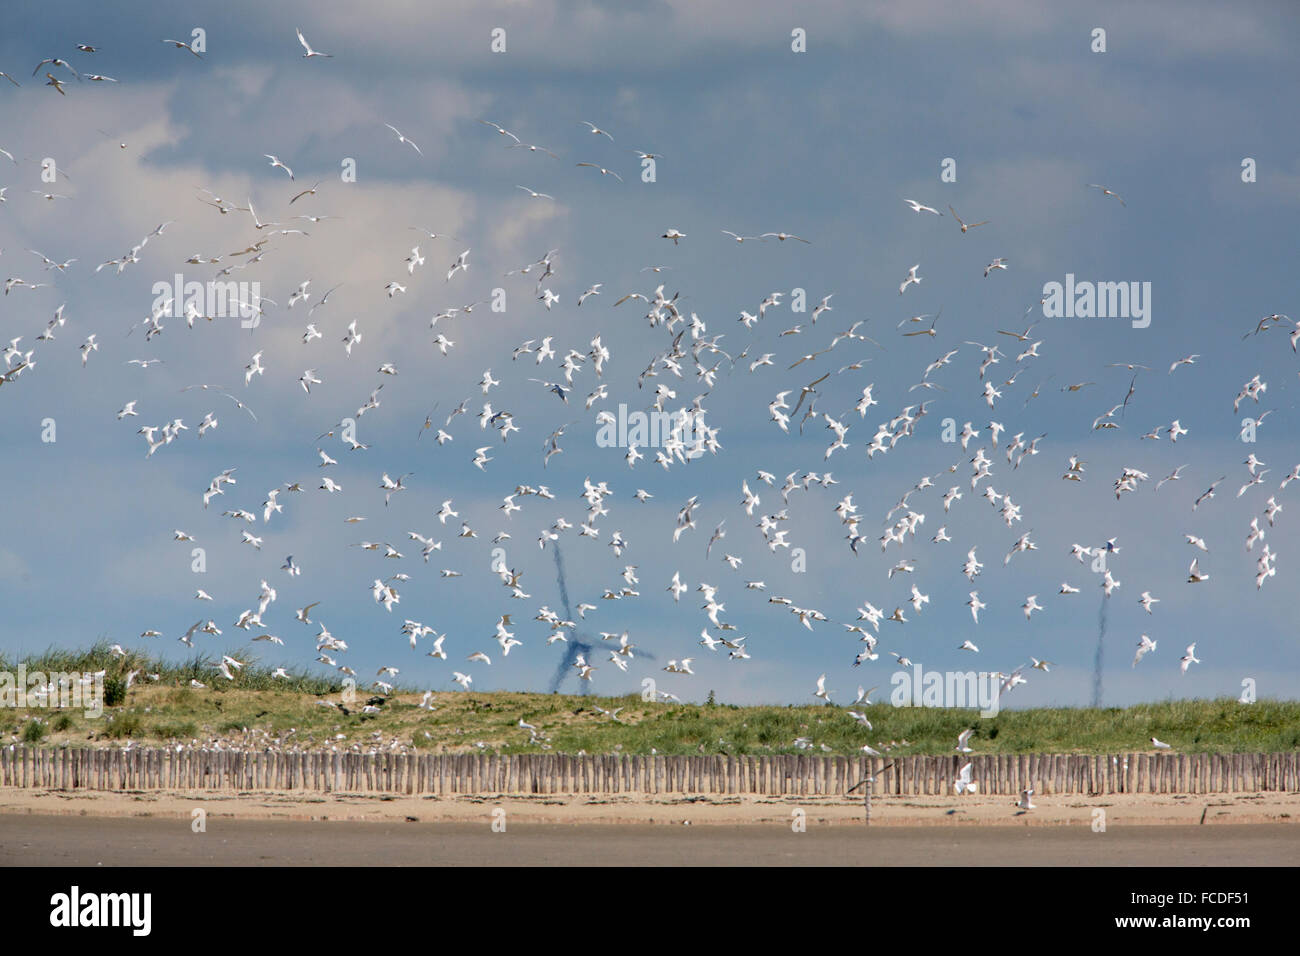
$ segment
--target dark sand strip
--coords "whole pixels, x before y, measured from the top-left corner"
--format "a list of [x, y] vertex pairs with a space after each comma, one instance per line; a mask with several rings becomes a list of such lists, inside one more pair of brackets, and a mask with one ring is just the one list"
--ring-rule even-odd
[[303, 865], [565, 865], [658, 866], [703, 865], [851, 865], [1235, 866], [1300, 864], [1300, 827], [1283, 824], [1185, 826], [1112, 826], [1104, 833], [1094, 833], [1088, 826], [979, 828], [810, 826], [806, 833], [792, 833], [789, 824], [732, 826], [508, 824], [506, 833], [493, 833], [487, 823], [373, 823], [208, 819], [206, 833], [192, 833], [188, 820], [0, 815], [0, 866], [84, 865], [88, 866]]

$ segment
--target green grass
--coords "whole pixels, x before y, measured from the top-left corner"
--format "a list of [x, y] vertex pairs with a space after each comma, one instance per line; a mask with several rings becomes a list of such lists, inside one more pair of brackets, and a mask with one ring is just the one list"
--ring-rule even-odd
[[[101, 643], [83, 652], [51, 651], [22, 660], [28, 671], [104, 671], [121, 680], [131, 670], [142, 671], [120, 705], [106, 708], [104, 718], [90, 719], [79, 709], [0, 709], [0, 740], [51, 744], [135, 741], [139, 743], [202, 742], [218, 736], [259, 746], [273, 738], [306, 746], [362, 744], [395, 740], [432, 752], [463, 752], [481, 749], [496, 752], [719, 754], [795, 753], [795, 738], [810, 738], [814, 752], [855, 753], [864, 743], [893, 754], [952, 753], [959, 732], [974, 728], [971, 745], [976, 753], [1101, 753], [1147, 751], [1153, 735], [1182, 752], [1268, 752], [1300, 749], [1300, 702], [1262, 700], [1247, 706], [1230, 699], [1165, 701], [1122, 708], [1044, 708], [1006, 711], [984, 720], [973, 710], [893, 707], [883, 703], [862, 709], [875, 727], [868, 732], [838, 706], [753, 706], [646, 703], [635, 695], [617, 698], [506, 692], [447, 692], [435, 694], [432, 711], [419, 707], [421, 692], [399, 687], [375, 715], [359, 712], [371, 695], [362, 688], [348, 714], [319, 704], [322, 699], [340, 702], [343, 681], [294, 671], [289, 680], [276, 679], [252, 657], [233, 683], [225, 680], [203, 654], [178, 664], [136, 655], [117, 659]], [[535, 745], [518, 723], [523, 718], [547, 737]], [[622, 709], [616, 723], [595, 708]], [[0, 670], [15, 670], [18, 663], [0, 659]], [[162, 675], [157, 683], [144, 679], [145, 672]], [[192, 689], [189, 680], [199, 679], [207, 689]]]
[[[0, 653], [0, 670], [14, 671], [21, 663], [29, 672], [106, 672], [106, 692], [115, 678], [123, 681], [133, 669], [142, 672], [136, 679], [141, 684], [146, 683], [145, 674], [160, 674], [160, 683], [187, 685], [192, 678], [211, 686], [218, 682], [228, 684], [216, 669], [221, 660], [199, 652], [185, 661], [175, 662], [130, 651], [123, 658], [110, 653], [108, 642], [99, 642], [83, 651], [71, 651], [52, 648], [42, 653], [11, 661]], [[273, 668], [258, 666], [259, 658], [250, 647], [234, 656], [248, 663], [233, 686], [253, 690], [288, 690], [305, 694], [339, 693], [343, 687], [342, 678], [320, 677], [301, 669], [289, 670], [289, 680], [272, 678]]]

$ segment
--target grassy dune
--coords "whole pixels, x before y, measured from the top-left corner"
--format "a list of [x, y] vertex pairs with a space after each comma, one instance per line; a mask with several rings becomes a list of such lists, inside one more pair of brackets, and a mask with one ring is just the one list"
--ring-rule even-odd
[[[232, 684], [219, 675], [212, 661], [202, 656], [177, 664], [131, 655], [120, 659], [99, 644], [83, 652], [52, 651], [20, 661], [31, 672], [107, 671], [105, 716], [89, 720], [80, 709], [0, 709], [0, 741], [37, 743], [202, 743], [216, 738], [258, 746], [273, 741], [304, 746], [388, 744], [391, 740], [429, 752], [463, 752], [482, 748], [492, 752], [723, 754], [800, 752], [795, 739], [808, 738], [812, 752], [855, 753], [864, 743], [893, 754], [950, 754], [962, 729], [974, 728], [971, 746], [978, 753], [1050, 752], [1089, 753], [1147, 751], [1152, 735], [1185, 752], [1243, 752], [1300, 750], [1300, 703], [1262, 700], [1247, 706], [1232, 700], [1177, 700], [1118, 708], [1047, 708], [1004, 711], [992, 719], [981, 719], [975, 710], [891, 707], [887, 702], [861, 708], [875, 728], [867, 731], [838, 706], [751, 706], [646, 703], [636, 696], [608, 697], [502, 692], [440, 692], [432, 698], [433, 711], [419, 707], [422, 692], [399, 687], [372, 714], [360, 711], [372, 695], [360, 687], [348, 713], [319, 704], [321, 700], [342, 701], [343, 681], [292, 671], [289, 680], [271, 678], [271, 670], [251, 660]], [[156, 683], [140, 676], [128, 691], [123, 686], [130, 670], [161, 675]], [[520, 719], [535, 726], [544, 739], [532, 742]], [[14, 671], [20, 662], [0, 660], [0, 670]], [[620, 710], [616, 721], [596, 710]], [[191, 678], [208, 685], [205, 690], [190, 687]]]

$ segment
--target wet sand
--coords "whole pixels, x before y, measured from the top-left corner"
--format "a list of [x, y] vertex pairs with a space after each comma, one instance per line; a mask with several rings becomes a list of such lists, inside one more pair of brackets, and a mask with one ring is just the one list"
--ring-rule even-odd
[[402, 866], [587, 865], [616, 866], [747, 865], [873, 865], [1215, 866], [1294, 865], [1300, 862], [1300, 828], [1290, 824], [1111, 826], [1102, 834], [1088, 827], [845, 827], [810, 823], [805, 833], [794, 833], [788, 823], [738, 826], [507, 823], [505, 832], [493, 832], [488, 818], [478, 824], [413, 822], [389, 823], [208, 818], [206, 833], [192, 833], [189, 816], [165, 818], [117, 817], [113, 818], [2, 814], [0, 818], [0, 866], [248, 866], [377, 865]]

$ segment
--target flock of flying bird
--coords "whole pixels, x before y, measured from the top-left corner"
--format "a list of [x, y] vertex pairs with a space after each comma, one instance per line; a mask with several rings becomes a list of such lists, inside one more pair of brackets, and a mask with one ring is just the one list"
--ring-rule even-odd
[[[779, 388], [758, 417], [761, 427], [772, 428], [772, 439], [800, 441], [806, 430], [831, 436], [811, 469], [797, 469], [782, 477], [760, 468], [738, 477], [729, 505], [705, 506], [697, 493], [680, 504], [670, 541], [636, 541], [611, 526], [612, 505], [621, 498], [644, 505], [655, 496], [639, 486], [631, 494], [615, 479], [575, 482], [557, 478], [551, 485], [535, 482], [505, 485], [497, 529], [482, 534], [496, 546], [508, 541], [523, 512], [544, 512], [535, 542], [542, 552], [563, 539], [584, 539], [589, 546], [604, 545], [621, 568], [576, 606], [576, 621], [542, 604], [526, 626], [516, 623], [517, 612], [495, 613], [495, 628], [485, 625], [482, 634], [441, 634], [434, 625], [406, 617], [394, 628], [393, 648], [451, 664], [447, 681], [467, 690], [474, 684], [470, 665], [486, 667], [520, 649], [566, 642], [588, 617], [613, 617], [612, 602], [639, 599], [644, 571], [624, 558], [624, 552], [650, 554], [667, 547], [699, 549], [718, 569], [717, 579], [687, 582], [677, 570], [646, 579], [650, 588], [665, 590], [677, 604], [688, 594], [700, 602], [700, 655], [743, 663], [758, 651], [726, 616], [727, 591], [751, 595], [777, 615], [770, 627], [774, 633], [790, 627], [838, 629], [857, 646], [844, 657], [854, 668], [882, 659], [882, 650], [902, 668], [913, 665], [899, 641], [932, 600], [916, 581], [903, 602], [862, 600], [854, 618], [825, 613], [794, 597], [765, 594], [768, 585], [742, 571], [752, 550], [791, 551], [790, 496], [819, 497], [834, 486], [856, 482], [880, 455], [900, 456], [916, 440], [924, 417], [934, 422], [937, 398], [913, 399], [911, 393], [961, 390], [988, 407], [988, 422], [965, 421], [951, 445], [961, 453], [944, 472], [922, 475], [885, 511], [879, 536], [870, 529], [852, 490], [830, 493], [835, 503], [826, 507], [843, 531], [845, 562], [877, 542], [883, 554], [893, 545], [902, 556], [889, 567], [883, 587], [901, 574], [911, 578], [921, 566], [949, 564], [967, 579], [968, 607], [975, 626], [987, 605], [980, 597], [983, 541], [968, 544], [964, 560], [911, 558], [927, 518], [918, 499], [929, 498], [941, 521], [954, 506], [973, 510], [982, 498], [1008, 530], [1025, 519], [1000, 475], [1004, 461], [1007, 477], [1032, 459], [1049, 453], [1048, 436], [1014, 432], [1000, 420], [1017, 380], [1040, 360], [1047, 336], [1039, 331], [1042, 319], [999, 331], [987, 344], [949, 334], [942, 312], [904, 317], [889, 336], [939, 343], [943, 353], [920, 368], [902, 403], [891, 407], [866, 378], [867, 365], [877, 353], [847, 355], [842, 363], [826, 356], [868, 346], [883, 353], [887, 348], [864, 332], [865, 319], [835, 323], [834, 293], [823, 295], [804, 321], [778, 333], [772, 351], [759, 351], [753, 344], [761, 328], [770, 328], [794, 292], [772, 291], [738, 311], [739, 331], [726, 336], [685, 305], [680, 292], [669, 293], [659, 278], [671, 266], [646, 266], [639, 271], [656, 287], [607, 296], [607, 281], [578, 283], [570, 292], [558, 292], [561, 254], [555, 249], [503, 275], [532, 281], [531, 294], [545, 311], [572, 309], [568, 343], [558, 333], [526, 339], [483, 372], [474, 395], [458, 398], [448, 414], [429, 412], [414, 433], [409, 451], [427, 455], [431, 450], [424, 434], [441, 449], [451, 443], [476, 445], [463, 461], [483, 473], [481, 488], [493, 477], [493, 449], [524, 430], [493, 392], [505, 378], [537, 386], [535, 404], [566, 420], [541, 439], [537, 465], [547, 469], [576, 423], [569, 415], [585, 416], [595, 429], [617, 427], [613, 409], [619, 398], [662, 414], [669, 424], [659, 442], [629, 440], [620, 454], [630, 472], [657, 465], [666, 471], [685, 470], [704, 457], [718, 457], [724, 448], [706, 401], [714, 391], [741, 381], [749, 392], [765, 387], [754, 376], [785, 374], [814, 363], [825, 371], [806, 372], [806, 383]], [[384, 383], [376, 385], [349, 418], [325, 427], [302, 464], [313, 466], [320, 478], [287, 480], [259, 497], [242, 492], [238, 462], [214, 475], [206, 487], [195, 490], [194, 508], [198, 515], [232, 501], [221, 513], [252, 553], [275, 547], [276, 520], [296, 496], [316, 494], [337, 498], [338, 520], [360, 530], [367, 517], [360, 512], [381, 493], [388, 509], [423, 468], [397, 474], [380, 466], [365, 489], [340, 479], [339, 462], [326, 447], [329, 438], [363, 462], [371, 446], [355, 437], [363, 416], [382, 408]], [[358, 372], [374, 371], [386, 381], [399, 374], [395, 357], [374, 357], [366, 351], [368, 327], [386, 320], [362, 317], [329, 323], [339, 309], [329, 301], [343, 281], [321, 292], [312, 278], [298, 278], [286, 283], [286, 300], [275, 321], [302, 324], [301, 343], [290, 350], [255, 349], [244, 366], [212, 377], [243, 379], [237, 386], [208, 383], [188, 385], [232, 406], [256, 428], [259, 416], [240, 395], [256, 398], [262, 378], [273, 375], [297, 382], [308, 397], [330, 386], [321, 373], [320, 349], [340, 349], [349, 362], [365, 362]], [[481, 535], [457, 509], [454, 498], [447, 498], [422, 526], [408, 529], [403, 540], [358, 540], [352, 546], [367, 554], [355, 557], [385, 570], [364, 572], [378, 632], [409, 589], [426, 587], [411, 583], [427, 564], [444, 580], [463, 576], [444, 551], [443, 530], [465, 545]], [[355, 595], [328, 594], [277, 621], [271, 610], [278, 599], [277, 588], [263, 577], [249, 606], [221, 619], [205, 614], [172, 636], [191, 649], [202, 636], [221, 636], [226, 627], [245, 631], [250, 641], [282, 646], [314, 644], [317, 664], [356, 679], [357, 673], [346, 661], [349, 642], [331, 633], [316, 612], [362, 596], [360, 582]], [[394, 278], [381, 288], [388, 301], [407, 294], [451, 298], [478, 264], [455, 237], [412, 226], [420, 235], [418, 243], [393, 254]], [[249, 198], [244, 205], [202, 189], [192, 216], [220, 215], [252, 237], [238, 251], [199, 253], [183, 261], [188, 265], [218, 265], [217, 281], [259, 264], [290, 236], [311, 239], [304, 229], [261, 218]], [[1236, 497], [1264, 498], [1245, 538], [1245, 551], [1255, 552], [1257, 589], [1275, 575], [1277, 555], [1264, 539], [1283, 508], [1279, 498], [1290, 482], [1300, 478], [1298, 463], [1274, 490], [1264, 490], [1271, 469], [1251, 453]], [[59, 350], [64, 330], [93, 320], [67, 314], [61, 304], [27, 347], [22, 344], [29, 333], [13, 336], [1, 353], [0, 397], [18, 387], [40, 366], [65, 361]], [[577, 316], [585, 319], [602, 295], [613, 300], [605, 314], [630, 325], [643, 323], [657, 344], [646, 352], [617, 364], [640, 372], [626, 394], [615, 393], [604, 372], [616, 360], [599, 333], [578, 332]], [[183, 305], [168, 299], [128, 329], [144, 349], [162, 334], [201, 336], [216, 318], [191, 301]], [[626, 628], [615, 626], [600, 633], [599, 650], [574, 655], [573, 673], [586, 682], [602, 667], [632, 675], [638, 661], [637, 645]], [[657, 235], [669, 255], [688, 255], [691, 244], [710, 242], [709, 232], [723, 242], [814, 245], [814, 240], [780, 230], [750, 234], [724, 229], [685, 232], [667, 223]], [[429, 355], [407, 357], [408, 362], [437, 361], [453, 351], [471, 313], [487, 304], [480, 300], [440, 309], [429, 320]], [[207, 411], [191, 439], [182, 437], [192, 429], [179, 416], [136, 428], [148, 459], [177, 441], [198, 441], [221, 425], [217, 408]], [[544, 165], [561, 157], [553, 149], [527, 142], [503, 125], [480, 119], [484, 137], [495, 136], [529, 168], [528, 181], [538, 182]], [[1082, 564], [1090, 558], [1102, 565], [1098, 585], [1108, 600], [1122, 587], [1116, 573], [1121, 546], [1114, 536], [1103, 544], [1071, 544], [1068, 553]], [[300, 191], [293, 168], [277, 154], [265, 152], [266, 167], [287, 186], [283, 209], [301, 210], [329, 197], [319, 183]], [[10, 274], [4, 283], [3, 295], [49, 288], [73, 270], [76, 259], [60, 260], [33, 249], [45, 282]], [[1148, 366], [1134, 363], [1114, 363], [1132, 373], [1127, 394], [1091, 423], [1097, 433], [1123, 428], [1142, 373], [1157, 374]], [[966, 221], [949, 204], [946, 211], [906, 198], [899, 217], [913, 213], [955, 223], [964, 242], [979, 242], [990, 220]], [[48, 65], [47, 84], [64, 97], [70, 96], [69, 81], [119, 82], [113, 78], [79, 70], [57, 56], [38, 63], [35, 74]], [[1288, 327], [1291, 352], [1300, 340], [1300, 323], [1278, 313], [1256, 321], [1244, 337], [1272, 346]], [[161, 223], [125, 253], [100, 263], [94, 271], [120, 276], [141, 263], [151, 239], [162, 237], [173, 221]], [[521, 571], [502, 561], [492, 565], [505, 602], [530, 599]], [[1200, 564], [1211, 551], [1203, 537], [1187, 532], [1186, 543], [1197, 552], [1190, 561], [1186, 583], [1200, 586], [1211, 579], [1210, 570]], [[1032, 657], [1025, 663], [996, 674], [1003, 694], [1026, 682], [1026, 671], [1049, 672], [1053, 662]], [[1177, 419], [1149, 430], [1134, 447], [1135, 456], [1150, 442], [1177, 442], [1191, 431]], [[1025, 563], [1029, 552], [1041, 550], [1031, 531], [1016, 530], [1000, 564]], [[389, 662], [365, 679], [381, 698], [366, 705], [369, 710], [382, 706], [400, 669]], [[1135, 493], [1151, 476], [1139, 467], [1125, 467], [1113, 480], [1116, 498]], [[1268, 386], [1261, 372], [1243, 384], [1232, 402], [1234, 414], [1246, 400], [1258, 405]], [[153, 415], [167, 400], [123, 399], [115, 421], [134, 425], [146, 400]], [[659, 669], [682, 681], [696, 674], [698, 656], [678, 656]], [[414, 162], [424, 160], [422, 148], [396, 125], [384, 123], [397, 149], [409, 150]], [[429, 290], [418, 287], [429, 255], [437, 255], [446, 266], [445, 276]], [[1148, 615], [1162, 599], [1152, 592], [1171, 589], [1170, 581], [1143, 582], [1138, 602]], [[616, 152], [614, 132], [582, 119], [588, 142]], [[100, 347], [101, 330], [87, 333], [72, 360], [86, 367]], [[1071, 453], [1063, 469], [1062, 481], [1084, 482], [1087, 463]], [[903, 297], [925, 279], [918, 262], [905, 270], [897, 291]], [[590, 169], [617, 188], [624, 176], [599, 162], [581, 161], [575, 167]], [[1027, 622], [1046, 611], [1040, 593], [1026, 595], [1020, 608]], [[243, 661], [226, 653], [219, 668], [222, 680], [237, 681]], [[1213, 479], [1188, 510], [1194, 514], [1212, 500], [1226, 475]], [[1007, 256], [990, 256], [982, 278], [997, 281], [993, 274], [1009, 270], [1012, 260]], [[1138, 639], [1132, 667], [1157, 650], [1157, 641], [1143, 633]], [[502, 185], [526, 193], [528, 201], [555, 202], [554, 195], [516, 182]], [[310, 579], [291, 554], [279, 568], [290, 582]], [[1174, 358], [1164, 375], [1189, 374], [1178, 370], [1196, 365], [1199, 354]], [[266, 315], [270, 297], [237, 303], [246, 314]], [[813, 698], [834, 704], [825, 673], [814, 682]], [[330, 59], [333, 54], [316, 51], [298, 30], [303, 60]], [[583, 512], [566, 516], [555, 502], [576, 497], [586, 503]], [[953, 539], [943, 524], [928, 539], [941, 553]], [[977, 358], [970, 370], [970, 383], [956, 381], [958, 359]], [[1199, 662], [1194, 641], [1178, 662], [1183, 673]], [[831, 458], [840, 452], [851, 477], [826, 471]], [[336, 217], [304, 211], [292, 219], [315, 225]], [[1184, 464], [1154, 483], [1154, 491], [1183, 478]], [[1101, 386], [1088, 380], [1062, 386], [1061, 392], [1073, 394]], [[696, 530], [697, 514], [716, 509], [707, 534]], [[854, 400], [833, 404], [842, 382], [852, 382]], [[33, 188], [43, 201], [72, 201], [62, 193]], [[1101, 184], [1085, 184], [1126, 207], [1126, 201]], [[204, 59], [187, 41], [163, 40], [175, 48]], [[142, 356], [128, 361], [143, 371], [162, 360]], [[953, 647], [977, 656], [981, 650], [969, 637]], [[641, 162], [663, 160], [662, 154], [631, 149]], [[870, 692], [860, 686], [851, 706], [867, 706]], [[177, 527], [172, 536], [176, 542], [194, 542], [197, 537]], [[1082, 588], [1063, 581], [1058, 594], [1068, 599]], [[871, 729], [864, 712], [848, 709], [849, 718]], [[724, 348], [723, 338], [745, 343], [734, 355]], [[1022, 408], [1039, 395], [1042, 380], [1025, 396]], [[155, 640], [165, 635], [149, 626], [140, 637]], [[80, 56], [93, 57], [98, 47], [77, 45]], [[969, 730], [956, 745], [959, 752], [969, 752]], [[215, 603], [213, 596], [199, 588], [194, 600]], [[388, 640], [373, 633], [352, 637], [377, 643]], [[520, 722], [535, 743], [543, 738], [536, 729]], [[743, 532], [727, 529], [743, 511]], [[300, 636], [288, 636], [286, 628], [316, 628]], [[449, 252], [435, 254], [439, 242], [456, 242]], [[866, 426], [867, 440], [850, 440], [850, 435]], [[1155, 505], [1176, 514], [1178, 505], [1163, 501]], [[0, 149], [16, 170], [20, 164], [10, 151]], [[657, 690], [660, 700], [677, 700], [672, 692]], [[433, 690], [424, 695], [422, 706], [433, 707]], [[315, 565], [326, 556], [314, 553], [306, 564]], [[1000, 365], [1013, 370], [1005, 377], [993, 371]], [[1256, 418], [1260, 427], [1270, 411], [1264, 409]], [[733, 550], [726, 543], [746, 535]], [[21, 85], [7, 73], [0, 74], [16, 87]], [[813, 746], [811, 739], [801, 738], [796, 745]], [[870, 497], [882, 495], [876, 481]], [[734, 574], [737, 584], [720, 584]], [[287, 678], [289, 673], [280, 667], [275, 675]], [[1004, 490], [994, 489], [995, 475]], [[817, 345], [797, 345], [812, 338]], [[862, 750], [878, 753], [869, 743]], [[0, 187], [0, 203], [8, 201]]]

